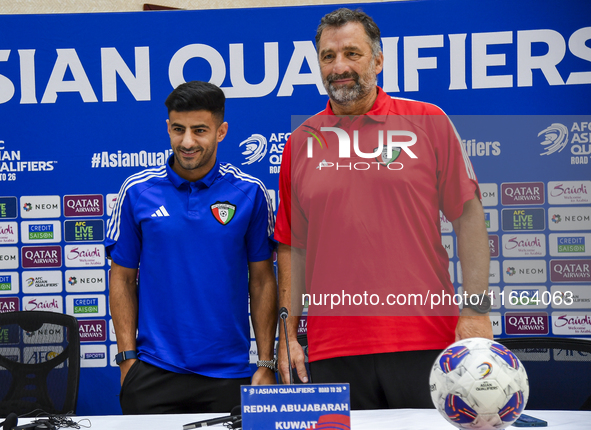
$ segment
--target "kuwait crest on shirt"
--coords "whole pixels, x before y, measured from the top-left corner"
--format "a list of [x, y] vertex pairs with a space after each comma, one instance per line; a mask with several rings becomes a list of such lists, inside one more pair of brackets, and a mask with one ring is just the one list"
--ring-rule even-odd
[[236, 210], [236, 206], [228, 202], [229, 201], [223, 202], [219, 202], [219, 201], [214, 204], [210, 206], [213, 215], [217, 221], [224, 225], [228, 224], [232, 220]]
[[[391, 159], [388, 159], [387, 154], [387, 145], [384, 145], [381, 155], [382, 156], [376, 157], [376, 161], [383, 165], [388, 165], [397, 159], [400, 154], [401, 150], [400, 147], [392, 147], [392, 155]], [[374, 148], [374, 153], [377, 149], [379, 148]]]

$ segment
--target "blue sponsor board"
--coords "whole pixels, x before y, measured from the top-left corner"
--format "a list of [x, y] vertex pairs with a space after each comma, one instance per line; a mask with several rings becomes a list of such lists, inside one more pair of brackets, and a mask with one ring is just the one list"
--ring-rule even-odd
[[0, 197], [0, 219], [13, 219], [17, 217], [17, 197]]
[[66, 221], [64, 222], [65, 242], [79, 242], [102, 241], [104, 240], [104, 220], [94, 219], [96, 220], [73, 221], [75, 220]]
[[350, 429], [350, 389], [349, 384], [306, 384], [304, 385], [282, 385], [242, 386], [241, 391], [242, 417], [242, 426], [244, 430], [300, 429], [329, 428]]
[[545, 214], [544, 209], [540, 208], [531, 209], [519, 208], [514, 208], [510, 209], [502, 209], [502, 230], [507, 231], [541, 231], [545, 229]]

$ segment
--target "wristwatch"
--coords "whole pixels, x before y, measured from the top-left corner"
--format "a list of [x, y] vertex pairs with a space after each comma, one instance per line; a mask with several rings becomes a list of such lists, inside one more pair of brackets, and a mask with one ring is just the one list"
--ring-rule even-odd
[[265, 367], [270, 369], [275, 372], [277, 371], [276, 362], [276, 358], [271, 359], [273, 360], [258, 360], [256, 364], [257, 364], [257, 367]]
[[117, 365], [119, 365], [124, 361], [130, 359], [137, 359], [137, 352], [133, 350], [127, 350], [129, 351], [124, 351], [117, 354], [116, 353], [115, 360]]
[[[491, 311], [492, 306], [491, 297], [487, 294], [473, 294], [468, 297], [466, 304], [465, 302], [465, 307], [469, 308], [481, 314], [485, 314]], [[478, 299], [475, 303], [474, 296]]]

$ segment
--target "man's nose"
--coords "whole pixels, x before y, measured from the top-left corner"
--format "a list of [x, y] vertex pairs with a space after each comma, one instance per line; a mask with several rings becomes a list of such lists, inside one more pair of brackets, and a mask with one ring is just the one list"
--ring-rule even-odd
[[333, 64], [333, 73], [338, 74], [342, 74], [346, 72], [350, 71], [350, 67], [348, 59], [342, 54], [340, 53], [336, 55], [335, 60]]
[[194, 144], [194, 140], [192, 134], [192, 130], [188, 129], [186, 129], [183, 135], [182, 141], [181, 143], [183, 147], [189, 148], [193, 146]]

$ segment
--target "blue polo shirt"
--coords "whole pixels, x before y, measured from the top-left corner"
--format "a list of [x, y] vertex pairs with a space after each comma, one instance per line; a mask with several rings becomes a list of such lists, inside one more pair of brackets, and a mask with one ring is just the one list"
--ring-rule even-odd
[[137, 349], [140, 360], [177, 373], [196, 373], [210, 377], [235, 378], [250, 376], [249, 363], [250, 337], [248, 295], [248, 263], [271, 258], [274, 221], [271, 202], [262, 182], [227, 163], [216, 163], [210, 172], [199, 181], [189, 182], [178, 176], [171, 168], [172, 156], [164, 167], [145, 170], [129, 177], [122, 186], [108, 227], [106, 243], [108, 254], [119, 265], [130, 268], [140, 267], [138, 291], [138, 328]]

